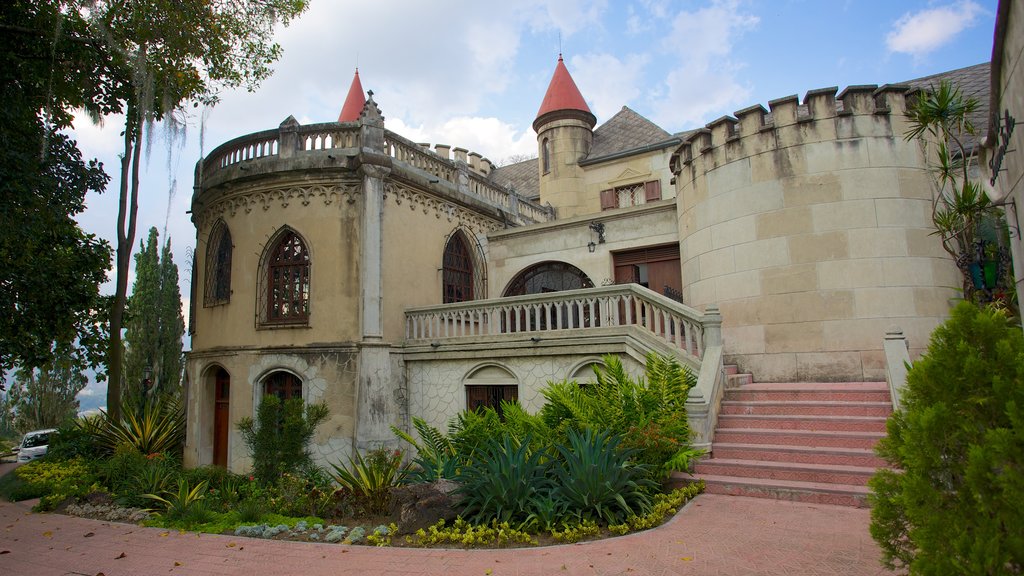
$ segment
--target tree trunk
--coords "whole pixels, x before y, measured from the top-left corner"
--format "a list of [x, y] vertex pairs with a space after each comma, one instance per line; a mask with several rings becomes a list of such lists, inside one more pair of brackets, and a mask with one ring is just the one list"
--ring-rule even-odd
[[141, 152], [143, 123], [141, 118], [134, 118], [138, 115], [135, 107], [129, 104], [126, 116], [124, 143], [125, 151], [121, 161], [121, 179], [119, 189], [119, 202], [116, 259], [116, 287], [110, 315], [109, 343], [107, 358], [108, 369], [107, 414], [115, 423], [121, 420], [123, 353], [122, 335], [123, 319], [127, 296], [127, 288], [131, 254], [135, 240], [138, 206], [139, 178], [139, 164]]

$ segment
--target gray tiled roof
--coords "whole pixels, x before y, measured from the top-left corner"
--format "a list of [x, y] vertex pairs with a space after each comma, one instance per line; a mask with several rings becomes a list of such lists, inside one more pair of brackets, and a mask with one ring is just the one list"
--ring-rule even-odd
[[595, 129], [591, 149], [587, 159], [594, 159], [629, 150], [663, 142], [672, 138], [670, 134], [630, 108], [623, 106], [621, 110], [605, 123]]
[[536, 200], [539, 196], [539, 179], [538, 158], [527, 160], [503, 166], [495, 169], [490, 176], [491, 180], [501, 185], [510, 186], [521, 195]]
[[970, 117], [978, 136], [969, 138], [967, 144], [968, 148], [972, 148], [978, 138], [983, 137], [987, 125], [990, 106], [990, 63], [987, 62], [971, 66], [907, 81], [902, 83], [917, 88], [926, 89], [937, 85], [943, 81], [950, 81], [954, 86], [959, 87], [965, 97], [974, 98], [979, 102], [975, 111]]

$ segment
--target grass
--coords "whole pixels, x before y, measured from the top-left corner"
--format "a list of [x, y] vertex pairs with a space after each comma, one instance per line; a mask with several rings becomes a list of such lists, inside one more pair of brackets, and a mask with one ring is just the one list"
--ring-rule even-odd
[[[210, 521], [198, 523], [191, 522], [187, 519], [170, 519], [160, 516], [153, 516], [143, 522], [144, 526], [165, 528], [193, 532], [215, 534], [232, 533], [239, 525], [251, 525], [256, 523], [242, 520], [238, 511], [233, 510], [225, 513], [209, 512]], [[308, 525], [319, 524], [328, 524], [323, 519], [315, 517], [296, 517], [286, 516], [274, 513], [268, 513], [263, 515], [258, 523], [274, 526], [283, 524], [293, 529], [299, 522], [305, 521]]]

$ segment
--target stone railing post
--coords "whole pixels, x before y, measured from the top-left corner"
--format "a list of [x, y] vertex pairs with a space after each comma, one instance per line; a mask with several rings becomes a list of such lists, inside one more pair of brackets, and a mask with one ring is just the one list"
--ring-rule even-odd
[[703, 325], [704, 329], [704, 349], [716, 346], [720, 346], [722, 343], [721, 329], [722, 319], [719, 309], [717, 305], [712, 304], [707, 306], [704, 313]]
[[279, 127], [279, 141], [278, 152], [279, 158], [284, 159], [293, 158], [298, 150], [298, 136], [297, 132], [300, 125], [293, 116], [289, 116]]
[[910, 361], [909, 350], [909, 344], [900, 327], [892, 326], [887, 330], [883, 345], [886, 362], [886, 378], [889, 386], [893, 410], [899, 410], [902, 391], [905, 386]]

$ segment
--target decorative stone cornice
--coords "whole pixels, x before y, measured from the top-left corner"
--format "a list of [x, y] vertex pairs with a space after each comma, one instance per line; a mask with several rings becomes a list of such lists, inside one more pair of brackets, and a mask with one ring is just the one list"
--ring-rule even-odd
[[270, 188], [248, 188], [236, 193], [226, 193], [207, 206], [196, 212], [192, 220], [200, 230], [208, 223], [225, 216], [234, 217], [241, 209], [246, 215], [257, 209], [265, 211], [276, 205], [283, 209], [294, 204], [308, 206], [318, 199], [325, 207], [333, 205], [340, 206], [342, 202], [352, 205], [361, 191], [360, 183], [319, 183]]
[[503, 224], [496, 220], [478, 214], [454, 203], [448, 202], [434, 196], [394, 182], [390, 181], [385, 184], [384, 191], [384, 200], [391, 198], [396, 206], [404, 206], [413, 211], [421, 210], [423, 214], [432, 214], [439, 219], [443, 217], [450, 222], [458, 222], [478, 234], [484, 234], [504, 228]]

